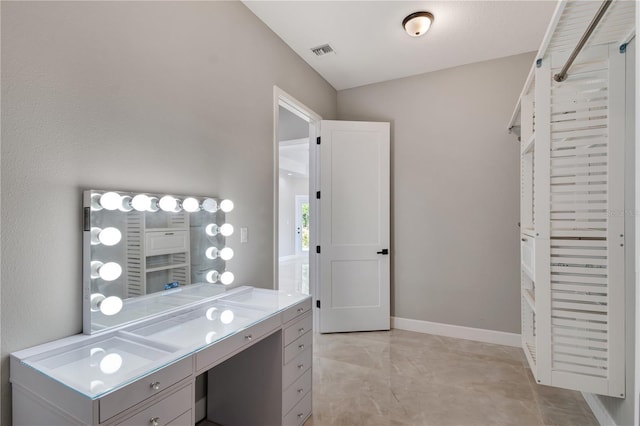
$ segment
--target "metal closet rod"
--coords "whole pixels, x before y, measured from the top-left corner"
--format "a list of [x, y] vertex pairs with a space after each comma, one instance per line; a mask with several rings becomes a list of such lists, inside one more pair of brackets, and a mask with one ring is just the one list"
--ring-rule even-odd
[[587, 29], [581, 38], [567, 61], [559, 73], [554, 75], [554, 80], [557, 82], [563, 82], [567, 77], [567, 73], [577, 56], [583, 48], [584, 46], [602, 18], [613, 0], [605, 0], [600, 7], [597, 13], [592, 20]]

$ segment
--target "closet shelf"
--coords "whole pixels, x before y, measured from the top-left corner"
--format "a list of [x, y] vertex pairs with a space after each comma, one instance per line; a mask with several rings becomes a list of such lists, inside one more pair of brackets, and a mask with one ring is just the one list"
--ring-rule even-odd
[[531, 135], [525, 142], [522, 147], [521, 153], [524, 155], [529, 153], [533, 151], [535, 144], [535, 132], [531, 134]]
[[189, 229], [186, 227], [177, 228], [179, 227], [174, 227], [172, 228], [147, 228], [146, 227], [145, 232], [149, 233], [152, 232], [169, 232], [184, 231]]
[[165, 264], [160, 264], [145, 268], [147, 273], [154, 272], [171, 269], [175, 268], [186, 267], [190, 265], [187, 263], [169, 263]]

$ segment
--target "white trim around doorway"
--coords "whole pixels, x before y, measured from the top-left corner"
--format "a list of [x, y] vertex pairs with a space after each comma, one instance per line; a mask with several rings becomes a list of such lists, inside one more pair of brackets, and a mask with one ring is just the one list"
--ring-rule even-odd
[[[278, 87], [274, 86], [273, 118], [274, 174], [274, 219], [273, 224], [274, 256], [273, 288], [278, 288], [279, 242], [279, 166], [279, 107], [281, 106], [309, 123], [310, 127], [309, 136], [310, 147], [309, 152], [309, 194], [314, 194], [318, 189], [319, 182], [318, 161], [318, 152], [315, 140], [320, 134], [320, 124], [322, 117], [289, 94]], [[310, 247], [315, 247], [319, 230], [319, 204], [315, 197], [309, 196], [311, 221], [310, 226]], [[309, 288], [315, 302], [317, 295], [318, 270], [316, 257], [309, 255]], [[314, 314], [314, 323], [318, 317]]]

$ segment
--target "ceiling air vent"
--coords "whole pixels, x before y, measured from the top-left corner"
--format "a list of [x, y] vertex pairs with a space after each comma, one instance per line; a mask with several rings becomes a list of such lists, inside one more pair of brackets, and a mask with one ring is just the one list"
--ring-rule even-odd
[[311, 48], [311, 51], [317, 56], [322, 56], [331, 53], [335, 53], [332, 47], [328, 44], [326, 44], [313, 48]]

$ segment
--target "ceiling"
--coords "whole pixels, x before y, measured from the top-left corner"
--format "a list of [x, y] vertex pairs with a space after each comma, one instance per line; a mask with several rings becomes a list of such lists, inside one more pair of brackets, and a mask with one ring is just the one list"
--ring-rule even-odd
[[[523, 1], [517, 0], [497, 1], [282, 1], [259, 0], [243, 2], [247, 7], [336, 89], [340, 90], [462, 65], [538, 50], [556, 5], [555, 0]], [[431, 29], [423, 37], [413, 38], [404, 33], [401, 23], [406, 15], [421, 10], [432, 12], [435, 18]], [[329, 43], [335, 52], [318, 57], [309, 49]]]
[[308, 137], [302, 139], [283, 142], [280, 142], [279, 147], [279, 167], [281, 174], [283, 173], [289, 176], [300, 178], [309, 178], [309, 142]]

